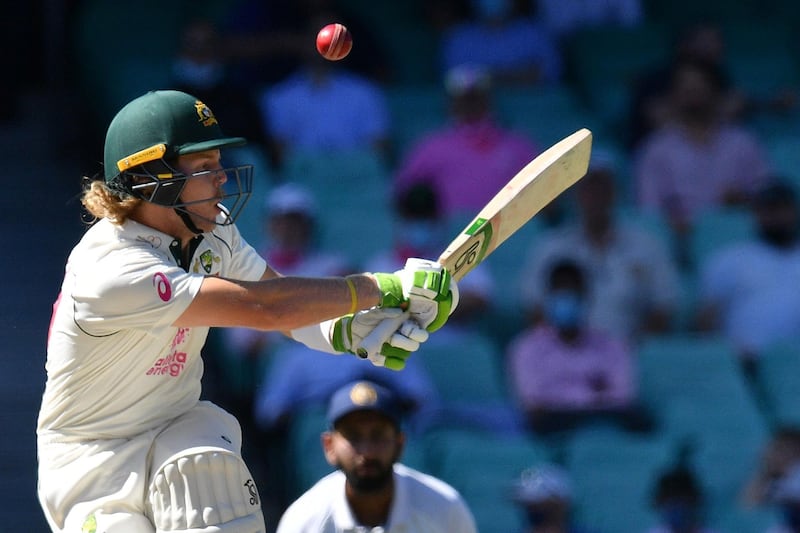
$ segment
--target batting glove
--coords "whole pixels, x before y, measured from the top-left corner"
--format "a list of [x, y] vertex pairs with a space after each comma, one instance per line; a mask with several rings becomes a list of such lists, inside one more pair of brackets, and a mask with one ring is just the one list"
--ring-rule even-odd
[[[381, 366], [394, 370], [403, 370], [408, 358], [428, 337], [428, 333], [409, 317], [409, 312], [396, 308], [377, 308], [346, 315], [333, 321], [331, 332], [331, 344], [336, 351], [350, 353], [369, 360], [374, 366]], [[362, 348], [363, 340], [381, 324], [394, 324], [389, 330], [385, 328], [381, 338], [374, 344], [375, 348]]]
[[414, 320], [429, 332], [435, 331], [442, 327], [458, 304], [458, 289], [449, 272], [437, 262], [418, 258], [409, 258], [403, 269], [391, 274], [375, 274], [382, 296], [380, 307], [406, 307]]

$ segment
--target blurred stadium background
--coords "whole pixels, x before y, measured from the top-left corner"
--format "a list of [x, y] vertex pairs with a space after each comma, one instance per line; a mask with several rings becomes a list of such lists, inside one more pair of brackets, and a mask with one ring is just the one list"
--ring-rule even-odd
[[[45, 0], [18, 3], [3, 15], [0, 140], [5, 188], [0, 213], [6, 255], [0, 317], [0, 422], [0, 532], [46, 531], [35, 497], [35, 418], [44, 378], [44, 350], [50, 306], [59, 288], [65, 255], [82, 232], [76, 197], [80, 176], [95, 169], [102, 157], [100, 133], [117, 108], [147, 89], [168, 84], [170, 63], [177, 49], [180, 23], [198, 11], [222, 16], [230, 3], [223, 0], [141, 0], [134, 2]], [[737, 493], [756, 463], [760, 451], [776, 424], [800, 422], [800, 346], [777, 347], [762, 375], [764, 395], [756, 397], [738, 374], [730, 347], [723, 341], [678, 331], [667, 338], [651, 338], [638, 347], [643, 395], [666, 423], [656, 435], [634, 436], [607, 428], [587, 429], [559, 450], [576, 482], [578, 512], [585, 522], [607, 533], [639, 533], [654, 522], [648, 494], [654, 478], [688, 439], [694, 444], [696, 468], [707, 491], [709, 521], [722, 533], [762, 532], [775, 518], [770, 509], [743, 511], [737, 504]], [[626, 159], [627, 107], [635, 75], [667, 58], [677, 28], [698, 16], [717, 20], [725, 29], [729, 67], [735, 83], [757, 94], [800, 83], [800, 3], [790, 0], [644, 0], [646, 23], [631, 29], [599, 28], [578, 32], [563, 47], [568, 70], [564, 83], [554, 87], [501, 91], [495, 96], [503, 122], [528, 132], [544, 146], [584, 125], [594, 130], [596, 143]], [[407, 462], [435, 474], [459, 488], [473, 508], [483, 533], [514, 531], [521, 518], [506, 497], [507, 484], [522, 469], [540, 459], [553, 459], [553, 447], [544, 442], [448, 428], [411, 442]], [[385, 87], [392, 112], [394, 145], [402, 148], [443, 120], [445, 113], [435, 61], [436, 31], [421, 24], [424, 0], [396, 2], [344, 0], [340, 3], [358, 12], [387, 38], [383, 44], [394, 74]], [[320, 191], [331, 179], [368, 174], [388, 181], [392, 165], [366, 157], [343, 160], [293, 161], [279, 178], [264, 169], [255, 194], [263, 194], [276, 179], [308, 179]], [[800, 185], [800, 116], [786, 115], [748, 123], [767, 146], [774, 166]], [[322, 427], [319, 413], [309, 412], [297, 420], [288, 437], [297, 458], [293, 491], [301, 491], [325, 471], [316, 436]], [[491, 371], [462, 376], [464, 380], [486, 379], [465, 389], [447, 389], [453, 398], [485, 394], [488, 401], [507, 395], [498, 356]], [[349, 251], [361, 254], [387, 235], [389, 220]], [[515, 280], [519, 258], [498, 256], [496, 269]], [[447, 376], [434, 375], [442, 384], [463, 379], [453, 374], [458, 365], [447, 368]], [[736, 222], [724, 221], [707, 231], [717, 237]], [[329, 174], [309, 172], [314, 168], [325, 168]]]

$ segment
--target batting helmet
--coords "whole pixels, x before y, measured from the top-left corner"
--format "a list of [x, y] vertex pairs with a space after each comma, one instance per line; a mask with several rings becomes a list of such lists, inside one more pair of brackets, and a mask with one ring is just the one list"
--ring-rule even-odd
[[[216, 118], [208, 106], [188, 93], [172, 90], [159, 90], [146, 93], [125, 105], [112, 120], [106, 134], [104, 150], [104, 174], [107, 185], [115, 191], [161, 205], [179, 208], [186, 206], [180, 198], [186, 180], [194, 177], [183, 174], [174, 167], [178, 156], [207, 150], [239, 146], [247, 143], [243, 137], [228, 137], [224, 135]], [[223, 200], [234, 198], [235, 205], [223, 223], [232, 223], [252, 193], [252, 165], [222, 169], [228, 176], [228, 183], [236, 184], [238, 190], [232, 193], [226, 192]]]

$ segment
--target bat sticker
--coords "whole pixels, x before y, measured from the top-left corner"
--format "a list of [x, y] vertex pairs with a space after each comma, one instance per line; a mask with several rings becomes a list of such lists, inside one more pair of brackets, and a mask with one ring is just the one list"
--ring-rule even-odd
[[459, 256], [455, 262], [453, 273], [459, 272], [463, 268], [478, 263], [482, 261], [492, 237], [493, 231], [492, 225], [489, 220], [482, 218], [477, 218], [465, 231], [464, 233], [478, 239], [472, 245]]

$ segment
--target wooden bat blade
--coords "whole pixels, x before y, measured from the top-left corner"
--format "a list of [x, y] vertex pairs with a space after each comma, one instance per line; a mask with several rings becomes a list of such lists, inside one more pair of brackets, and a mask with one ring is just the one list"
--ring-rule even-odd
[[584, 128], [563, 139], [543, 152], [523, 168], [502, 188], [440, 255], [438, 261], [449, 270], [456, 281], [461, 279], [541, 210], [587, 173], [592, 143], [592, 133]]
[[[537, 213], [587, 173], [593, 134], [587, 129], [581, 129], [550, 147], [523, 168], [499, 191], [464, 230], [451, 242], [437, 260], [448, 270], [455, 280], [461, 279]], [[383, 344], [401, 325], [405, 318], [387, 320], [378, 325], [362, 342], [358, 352], [361, 357], [366, 357], [370, 354], [377, 354]]]

